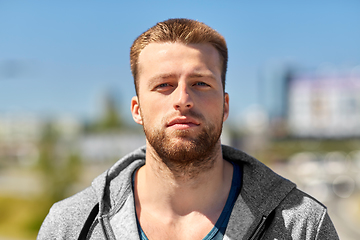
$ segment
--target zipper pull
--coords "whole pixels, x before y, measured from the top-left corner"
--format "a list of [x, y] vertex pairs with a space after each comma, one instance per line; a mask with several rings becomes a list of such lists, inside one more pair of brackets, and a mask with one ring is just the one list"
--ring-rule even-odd
[[263, 235], [262, 234], [265, 230], [265, 221], [266, 223], [267, 217], [265, 216], [263, 216], [258, 226], [257, 227], [249, 240], [254, 240], [261, 239], [259, 238]]

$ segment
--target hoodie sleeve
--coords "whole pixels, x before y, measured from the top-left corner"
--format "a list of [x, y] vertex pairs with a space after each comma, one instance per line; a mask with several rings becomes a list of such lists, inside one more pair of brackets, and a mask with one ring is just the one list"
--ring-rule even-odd
[[334, 226], [326, 210], [325, 210], [321, 221], [318, 228], [316, 239], [318, 240], [335, 239], [333, 240], [339, 239], [338, 235]]

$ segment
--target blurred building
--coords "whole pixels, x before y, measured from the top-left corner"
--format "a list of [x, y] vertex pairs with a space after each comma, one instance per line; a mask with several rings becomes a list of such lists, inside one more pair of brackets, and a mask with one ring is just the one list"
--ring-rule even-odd
[[305, 70], [299, 67], [289, 66], [279, 64], [270, 66], [263, 70], [259, 80], [259, 104], [265, 108], [269, 118], [269, 122], [274, 136], [289, 136], [305, 138], [348, 138], [360, 136], [360, 67], [337, 70], [333, 68], [314, 70]]
[[39, 143], [42, 138], [47, 125], [50, 123], [53, 129], [61, 140], [65, 140], [66, 141], [75, 139], [81, 132], [82, 124], [78, 119], [67, 115], [61, 115], [50, 122], [47, 120], [35, 114], [29, 113], [4, 113], [0, 115], [0, 164], [5, 165], [14, 165], [19, 164], [27, 166], [32, 165], [38, 160], [39, 154]]
[[360, 136], [360, 74], [352, 74], [350, 70], [349, 72], [335, 73], [299, 73], [291, 77], [288, 86], [288, 125], [290, 133], [294, 136], [299, 137], [332, 138], [341, 138], [356, 137]]
[[37, 141], [40, 139], [44, 122], [34, 115], [22, 113], [22, 114], [8, 113], [0, 115], [0, 165], [16, 164], [31, 165], [37, 160], [38, 156], [38, 148], [36, 145]]
[[5, 113], [0, 115], [0, 141], [4, 142], [23, 141], [36, 141], [40, 138], [41, 134], [41, 130], [44, 124], [42, 120], [38, 117], [33, 114], [27, 113]]
[[97, 134], [87, 135], [83, 135], [79, 140], [79, 151], [81, 158], [87, 162], [94, 163], [101, 163], [109, 161], [113, 162], [117, 160], [132, 151], [144, 145], [145, 145], [145, 138], [143, 134], [129, 133], [124, 133], [120, 134], [116, 133], [99, 133]]

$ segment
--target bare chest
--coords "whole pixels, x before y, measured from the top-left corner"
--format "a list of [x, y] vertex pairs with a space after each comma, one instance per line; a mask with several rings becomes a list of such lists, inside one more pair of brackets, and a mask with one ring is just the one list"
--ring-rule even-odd
[[148, 238], [149, 240], [158, 239], [169, 239], [176, 240], [178, 239], [201, 240], [214, 228], [214, 223], [204, 216], [198, 217], [186, 219], [171, 221], [167, 221], [164, 219], [155, 220], [153, 219], [146, 219], [146, 216], [140, 220], [140, 224], [142, 229]]

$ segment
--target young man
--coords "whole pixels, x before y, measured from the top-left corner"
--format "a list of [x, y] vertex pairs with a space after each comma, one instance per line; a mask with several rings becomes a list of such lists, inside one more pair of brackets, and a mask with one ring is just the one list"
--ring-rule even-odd
[[112, 168], [94, 180], [92, 186], [74, 196], [55, 204], [46, 218], [38, 235], [38, 239], [296, 239], [339, 239], [324, 206], [296, 188], [295, 184], [279, 176], [255, 159], [238, 150], [221, 145], [220, 138], [223, 122], [227, 119], [229, 112], [229, 97], [225, 90], [225, 78], [227, 63], [227, 48], [224, 38], [214, 30], [202, 23], [186, 19], [171, 19], [160, 23], [146, 31], [135, 40], [131, 49], [131, 65], [137, 96], [132, 98], [131, 105], [132, 116], [135, 122], [142, 125], [146, 136], [146, 148], [141, 148], [119, 160]]

